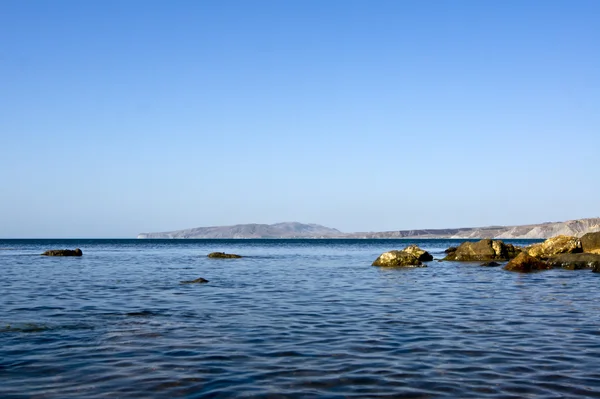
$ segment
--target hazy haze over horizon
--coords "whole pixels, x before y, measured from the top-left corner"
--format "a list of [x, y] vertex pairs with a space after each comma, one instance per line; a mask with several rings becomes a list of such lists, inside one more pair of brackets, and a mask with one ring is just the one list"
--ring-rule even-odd
[[7, 0], [0, 3], [0, 178], [2, 182], [0, 238], [57, 237], [134, 237], [141, 232], [169, 231], [196, 227], [291, 221], [319, 224], [348, 232], [529, 224], [600, 216], [600, 184], [596, 183], [600, 142], [600, 1], [533, 1], [295, 1], [75, 1]]

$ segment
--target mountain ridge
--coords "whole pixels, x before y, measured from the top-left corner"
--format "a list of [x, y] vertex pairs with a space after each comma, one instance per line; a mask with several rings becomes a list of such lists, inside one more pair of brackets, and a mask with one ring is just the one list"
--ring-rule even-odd
[[312, 223], [306, 224], [298, 222], [286, 222], [271, 224], [242, 224], [227, 226], [212, 226], [153, 233], [140, 233], [136, 238], [143, 239], [187, 239], [202, 238], [206, 239], [259, 238], [359, 238], [367, 239], [372, 238], [454, 238], [459, 239], [464, 238], [475, 239], [473, 238], [517, 239], [521, 238], [544, 239], [559, 235], [581, 236], [589, 232], [600, 232], [600, 218], [586, 218], [584, 219], [576, 219], [563, 222], [548, 222], [536, 224], [507, 226], [472, 227], [444, 229], [421, 229], [373, 232], [366, 232], [344, 233], [336, 229]]
[[182, 239], [189, 238], [327, 238], [341, 236], [345, 235], [339, 230], [315, 224], [305, 224], [297, 222], [283, 222], [272, 224], [242, 224], [227, 226], [219, 226], [201, 227], [157, 233], [140, 233], [137, 238], [178, 238]]

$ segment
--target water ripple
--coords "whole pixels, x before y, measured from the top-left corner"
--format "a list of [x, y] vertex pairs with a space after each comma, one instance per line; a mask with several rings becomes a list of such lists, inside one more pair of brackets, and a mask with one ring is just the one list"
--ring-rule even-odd
[[[597, 366], [600, 353], [600, 294], [597, 276], [587, 270], [576, 271], [554, 270], [532, 275], [521, 275], [475, 265], [432, 261], [426, 269], [386, 270], [369, 266], [381, 252], [409, 244], [392, 240], [326, 241], [225, 241], [221, 242], [85, 241], [84, 256], [76, 261], [26, 256], [42, 252], [48, 244], [44, 241], [0, 242], [0, 248], [14, 248], [4, 253], [0, 265], [4, 293], [0, 298], [0, 398], [73, 398], [138, 397], [243, 398], [560, 398], [600, 398], [600, 373]], [[204, 256], [215, 249], [249, 256], [229, 262], [214, 262]], [[416, 242], [440, 256], [449, 241]], [[198, 287], [178, 283], [202, 276], [211, 282]], [[67, 242], [55, 247], [75, 247]]]

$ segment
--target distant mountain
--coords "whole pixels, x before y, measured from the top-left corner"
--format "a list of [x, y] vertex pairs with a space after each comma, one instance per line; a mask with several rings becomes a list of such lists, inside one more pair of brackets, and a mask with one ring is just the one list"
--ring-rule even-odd
[[572, 220], [564, 222], [549, 222], [541, 224], [524, 225], [516, 226], [498, 226], [467, 228], [443, 229], [406, 230], [379, 232], [357, 233], [350, 233], [345, 236], [349, 238], [455, 238], [459, 239], [464, 238], [486, 238], [507, 239], [550, 238], [558, 235], [581, 236], [589, 232], [595, 232], [600, 231], [600, 218], [589, 218], [585, 219]]
[[266, 224], [244, 224], [228, 226], [201, 227], [189, 229], [158, 233], [143, 233], [138, 235], [138, 238], [176, 238], [180, 239], [189, 238], [292, 238], [317, 238], [340, 237], [345, 235], [338, 230], [315, 224], [304, 224], [296, 222], [285, 222], [270, 225]]
[[304, 224], [296, 222], [289, 222], [273, 224], [245, 224], [230, 226], [203, 227], [159, 233], [140, 233], [137, 238], [176, 238], [180, 239], [191, 238], [458, 238], [488, 238], [507, 239], [530, 238], [547, 238], [559, 235], [581, 236], [586, 233], [600, 231], [600, 218], [589, 218], [568, 221], [516, 226], [499, 226], [468, 228], [405, 230], [380, 232], [343, 233], [336, 229], [314, 224]]

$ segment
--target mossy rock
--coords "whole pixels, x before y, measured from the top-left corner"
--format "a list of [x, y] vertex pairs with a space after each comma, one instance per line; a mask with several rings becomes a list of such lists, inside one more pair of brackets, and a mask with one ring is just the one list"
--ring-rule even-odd
[[596, 254], [600, 254], [600, 232], [595, 232], [593, 233], [588, 233], [582, 236], [580, 240], [582, 245], [583, 252]]
[[445, 251], [448, 253], [444, 260], [455, 261], [493, 261], [497, 260], [506, 261], [516, 257], [520, 253], [521, 249], [510, 244], [506, 244], [499, 240], [484, 239], [477, 242], [465, 242], [456, 248], [456, 250], [450, 251], [452, 247]]
[[433, 260], [433, 256], [426, 251], [413, 244], [414, 245], [410, 245], [403, 249], [403, 251], [410, 254], [415, 257], [420, 261], [424, 262], [431, 261]]
[[531, 245], [525, 248], [525, 251], [532, 256], [539, 259], [547, 259], [557, 255], [569, 253], [578, 253], [582, 252], [582, 244], [579, 238], [571, 236], [560, 235], [548, 239], [541, 243]]
[[410, 253], [405, 251], [393, 250], [394, 251], [389, 251], [382, 254], [372, 263], [372, 266], [389, 267], [426, 267], [418, 258]]
[[544, 270], [552, 269], [551, 265], [532, 256], [525, 252], [522, 252], [515, 258], [508, 262], [504, 269], [504, 270], [525, 273]]

